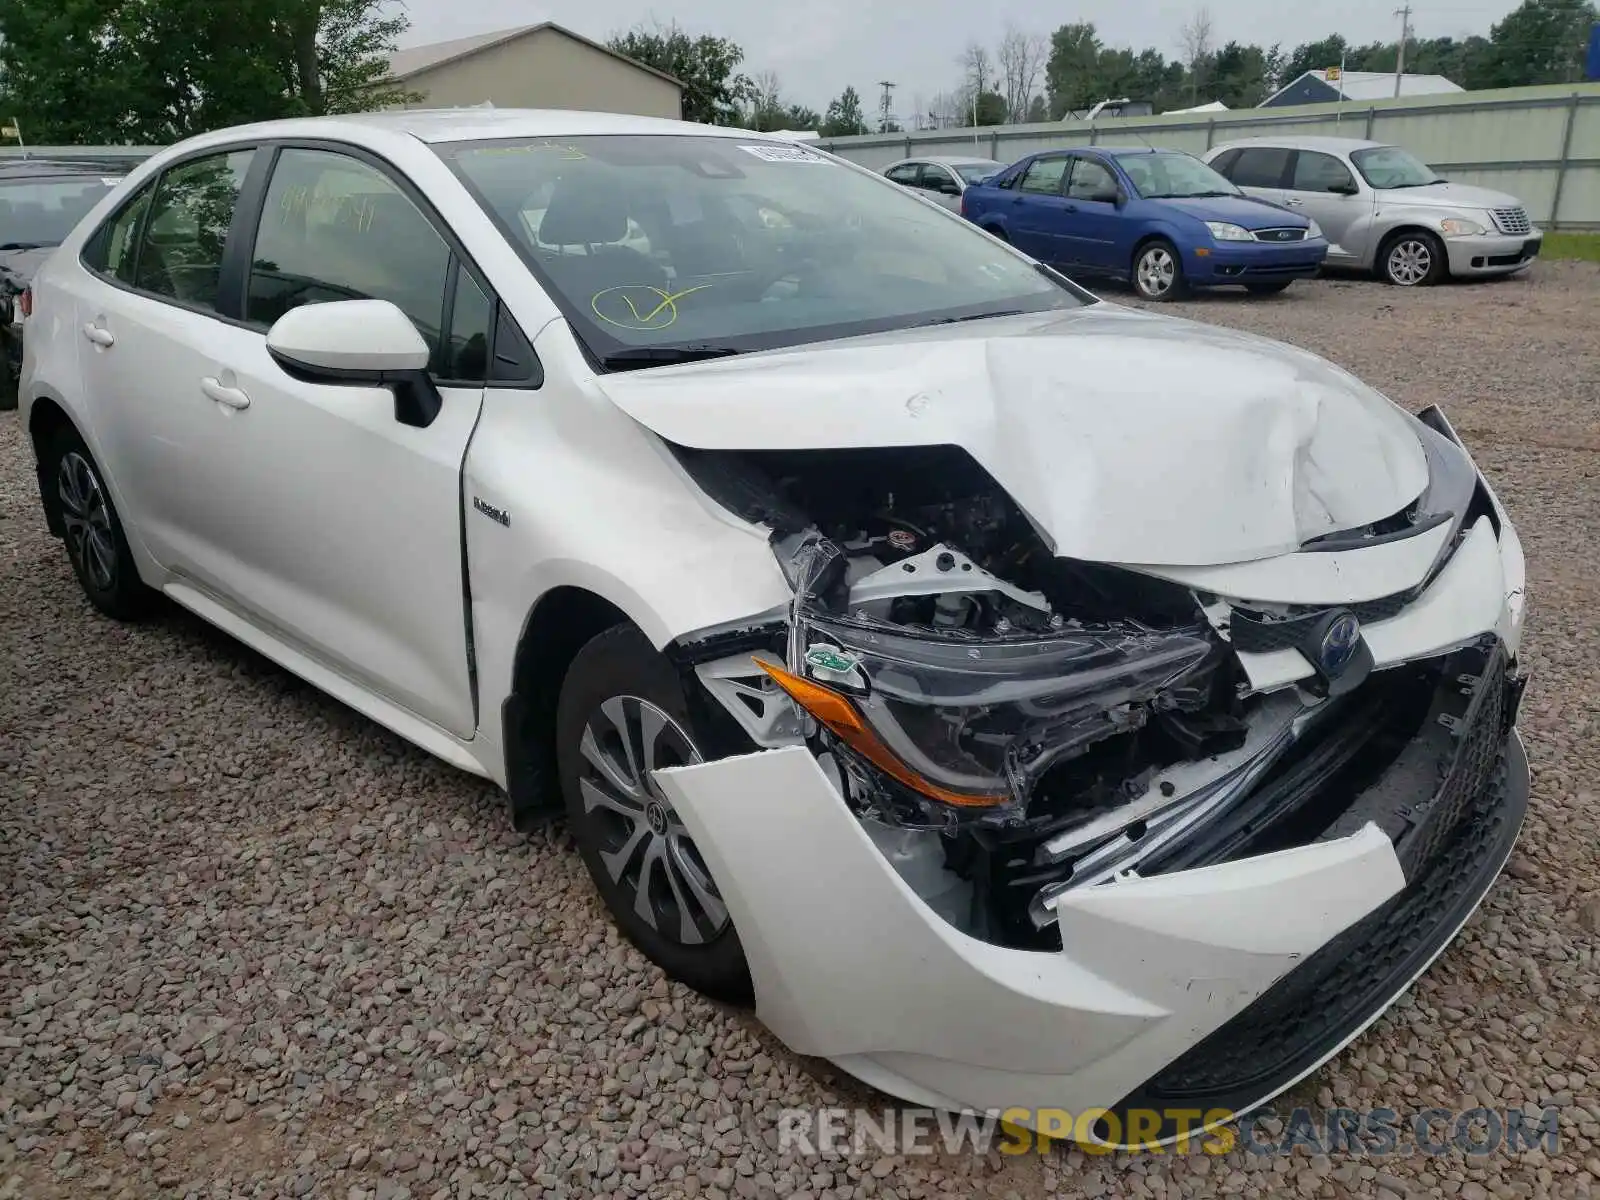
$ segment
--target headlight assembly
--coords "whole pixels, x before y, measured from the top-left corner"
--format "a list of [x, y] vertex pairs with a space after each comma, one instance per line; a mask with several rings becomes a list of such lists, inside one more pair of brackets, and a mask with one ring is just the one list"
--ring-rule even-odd
[[1447, 236], [1479, 236], [1484, 235], [1489, 231], [1483, 224], [1463, 218], [1448, 218], [1440, 222], [1441, 231]]
[[1254, 241], [1254, 235], [1248, 230], [1236, 224], [1225, 222], [1207, 221], [1206, 225], [1213, 238], [1218, 241]]
[[1324, 237], [1324, 232], [1316, 221], [1313, 219], [1309, 221], [1309, 226], [1306, 235], [1306, 240], [1316, 239]]

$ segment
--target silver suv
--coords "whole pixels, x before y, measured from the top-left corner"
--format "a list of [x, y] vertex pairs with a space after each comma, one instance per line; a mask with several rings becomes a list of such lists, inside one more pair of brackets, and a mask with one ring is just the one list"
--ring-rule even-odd
[[1249, 194], [1289, 206], [1320, 224], [1330, 243], [1327, 266], [1373, 270], [1392, 283], [1403, 286], [1434, 284], [1449, 276], [1502, 275], [1525, 270], [1541, 250], [1542, 237], [1521, 201], [1506, 193], [1445, 181], [1404, 148], [1365, 140], [1321, 137], [1285, 137], [1240, 140], [1217, 146], [1204, 156], [1207, 163]]

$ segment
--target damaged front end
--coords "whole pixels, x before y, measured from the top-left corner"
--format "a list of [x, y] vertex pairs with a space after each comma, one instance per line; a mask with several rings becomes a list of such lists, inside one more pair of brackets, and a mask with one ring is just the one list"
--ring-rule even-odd
[[[1434, 654], [1371, 677], [1374, 661], [1351, 609], [1235, 600], [1127, 568], [1056, 557], [1046, 538], [972, 458], [953, 446], [835, 451], [675, 452], [702, 488], [736, 514], [771, 527], [773, 549], [795, 595], [785, 629], [770, 631], [770, 654], [734, 656], [701, 668], [701, 678], [767, 747], [804, 740], [886, 856], [948, 922], [993, 944], [1034, 950], [1060, 947], [1054, 900], [1070, 889], [1304, 843], [1335, 827], [1353, 796], [1408, 744], [1445, 697], [1489, 669], [1481, 654], [1469, 663]], [[1440, 418], [1442, 433], [1417, 422], [1432, 469], [1430, 487], [1396, 518], [1307, 547], [1308, 553], [1354, 552], [1450, 529], [1451, 541], [1430, 552], [1423, 583], [1439, 572], [1473, 517], [1493, 513], [1470, 462]], [[1254, 688], [1243, 662], [1284, 648], [1306, 667], [1305, 678], [1272, 690]], [[1369, 617], [1399, 613], [1406, 597], [1355, 607]], [[771, 713], [762, 729], [751, 723], [758, 695]]]

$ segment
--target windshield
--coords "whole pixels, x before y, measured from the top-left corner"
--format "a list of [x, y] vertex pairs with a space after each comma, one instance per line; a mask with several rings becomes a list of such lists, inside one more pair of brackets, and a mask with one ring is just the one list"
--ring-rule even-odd
[[1237, 187], [1205, 163], [1187, 154], [1176, 152], [1131, 152], [1114, 155], [1141, 197], [1150, 199], [1241, 195]]
[[1005, 165], [997, 161], [978, 162], [954, 164], [953, 169], [960, 175], [964, 182], [971, 184], [976, 183], [1004, 169]]
[[120, 180], [96, 175], [65, 178], [0, 181], [0, 248], [17, 249], [59, 245], [76, 225]]
[[717, 136], [629, 135], [467, 143], [434, 147], [471, 188], [561, 306], [577, 334], [607, 366], [636, 366], [720, 353], [734, 353], [948, 321], [1079, 306], [1094, 298], [893, 184], [803, 147]]
[[1427, 166], [1406, 150], [1393, 146], [1356, 150], [1349, 156], [1369, 185], [1376, 189], [1386, 189], [1424, 186], [1441, 181], [1439, 177]]

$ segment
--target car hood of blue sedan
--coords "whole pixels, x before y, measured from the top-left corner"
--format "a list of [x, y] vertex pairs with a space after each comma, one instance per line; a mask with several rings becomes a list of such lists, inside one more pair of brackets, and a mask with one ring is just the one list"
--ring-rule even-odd
[[1243, 196], [1233, 197], [1161, 198], [1148, 202], [1179, 210], [1202, 221], [1225, 221], [1253, 230], [1266, 228], [1307, 227], [1309, 223], [1306, 218], [1278, 206]]

